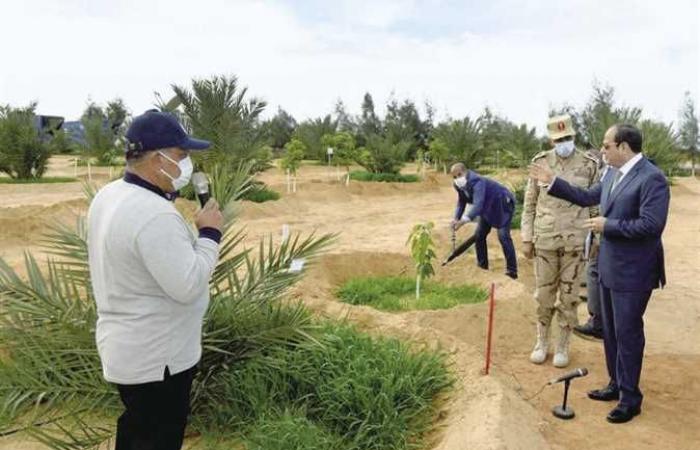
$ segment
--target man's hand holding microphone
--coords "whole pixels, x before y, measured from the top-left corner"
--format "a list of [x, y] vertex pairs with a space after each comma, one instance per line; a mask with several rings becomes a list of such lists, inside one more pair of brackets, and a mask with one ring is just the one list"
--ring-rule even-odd
[[213, 228], [219, 231], [222, 231], [223, 225], [223, 216], [218, 203], [214, 198], [210, 198], [207, 202], [195, 215], [195, 222], [197, 229], [208, 228]]
[[218, 202], [209, 196], [209, 185], [208, 180], [205, 174], [201, 172], [193, 173], [192, 182], [193, 186], [201, 206], [201, 209], [195, 214], [195, 224], [197, 229], [208, 228], [213, 228], [222, 232], [223, 224], [223, 215], [220, 209]]

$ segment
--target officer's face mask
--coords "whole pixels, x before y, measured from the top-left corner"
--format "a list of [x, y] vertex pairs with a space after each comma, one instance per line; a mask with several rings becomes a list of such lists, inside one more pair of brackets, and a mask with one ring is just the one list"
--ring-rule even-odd
[[160, 172], [167, 176], [171, 181], [175, 190], [178, 191], [186, 186], [190, 181], [191, 176], [193, 172], [193, 164], [191, 158], [188, 156], [178, 162], [174, 160], [162, 152], [157, 152], [170, 162], [178, 166], [180, 173], [178, 177], [174, 177], [161, 168]]
[[459, 188], [464, 188], [467, 184], [467, 180], [466, 175], [461, 175], [463, 176], [457, 177], [454, 180], [454, 182], [455, 186]]
[[567, 141], [555, 143], [555, 150], [558, 155], [563, 158], [567, 158], [574, 152], [575, 146], [573, 140], [569, 140]]

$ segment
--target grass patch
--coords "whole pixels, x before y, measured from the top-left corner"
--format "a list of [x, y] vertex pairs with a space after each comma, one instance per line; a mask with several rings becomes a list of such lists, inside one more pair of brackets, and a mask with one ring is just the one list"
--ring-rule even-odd
[[6, 177], [0, 177], [0, 184], [43, 184], [66, 183], [79, 182], [78, 178], [68, 177], [45, 177], [39, 178], [21, 179], [17, 179]]
[[219, 380], [220, 388], [216, 394], [197, 415], [204, 422], [221, 430], [239, 430], [248, 449], [273, 450], [315, 449], [346, 450], [407, 450], [420, 448], [425, 433], [430, 430], [434, 417], [437, 398], [451, 387], [454, 381], [446, 366], [446, 356], [442, 353], [426, 351], [413, 352], [407, 344], [392, 338], [373, 338], [346, 325], [328, 324], [322, 327], [316, 342], [308, 342], [295, 347], [274, 344], [267, 353], [250, 359], [234, 367]]
[[257, 203], [263, 203], [269, 201], [275, 201], [281, 199], [281, 194], [271, 189], [264, 185], [255, 185], [242, 196], [242, 200], [246, 200]]
[[367, 182], [397, 182], [406, 183], [419, 181], [418, 175], [412, 174], [401, 174], [379, 173], [373, 173], [365, 171], [350, 171], [350, 178], [351, 180]]
[[247, 450], [339, 450], [343, 449], [342, 439], [326, 430], [307, 418], [303, 411], [285, 411], [281, 414], [273, 414], [265, 416], [257, 422], [245, 440]]
[[344, 284], [337, 292], [338, 297], [344, 302], [356, 305], [368, 305], [381, 310], [390, 311], [424, 310], [447, 309], [462, 304], [480, 303], [486, 300], [488, 294], [485, 289], [473, 285], [446, 286], [430, 281], [424, 282], [421, 287], [421, 299], [415, 300], [415, 279], [406, 277], [365, 277], [353, 279]]

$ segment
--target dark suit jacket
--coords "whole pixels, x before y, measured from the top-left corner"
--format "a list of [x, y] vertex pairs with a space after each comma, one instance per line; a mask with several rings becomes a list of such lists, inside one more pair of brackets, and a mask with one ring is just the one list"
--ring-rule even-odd
[[506, 187], [491, 179], [479, 176], [476, 172], [468, 171], [467, 176], [467, 185], [462, 189], [455, 187], [458, 193], [458, 201], [455, 213], [455, 218], [460, 219], [464, 212], [467, 203], [471, 203], [472, 206], [468, 213], [468, 218], [473, 221], [476, 217], [480, 216], [493, 227], [500, 228], [506, 225], [512, 218], [515, 206], [515, 197]]
[[557, 178], [549, 189], [549, 194], [582, 206], [592, 206], [600, 204], [600, 214], [607, 219], [601, 239], [598, 263], [600, 282], [609, 289], [620, 291], [648, 291], [666, 284], [663, 247], [661, 237], [667, 220], [670, 197], [668, 184], [663, 173], [646, 159], [642, 158], [622, 180], [611, 194], [610, 190], [615, 177], [609, 175], [603, 180], [587, 190], [572, 186], [565, 181]]

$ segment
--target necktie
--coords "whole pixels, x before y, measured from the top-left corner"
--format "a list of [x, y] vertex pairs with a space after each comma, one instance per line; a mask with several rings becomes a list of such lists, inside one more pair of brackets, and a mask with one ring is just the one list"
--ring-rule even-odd
[[618, 170], [615, 175], [611, 189], [611, 193], [615, 189], [623, 175], [622, 171], [620, 170]]

